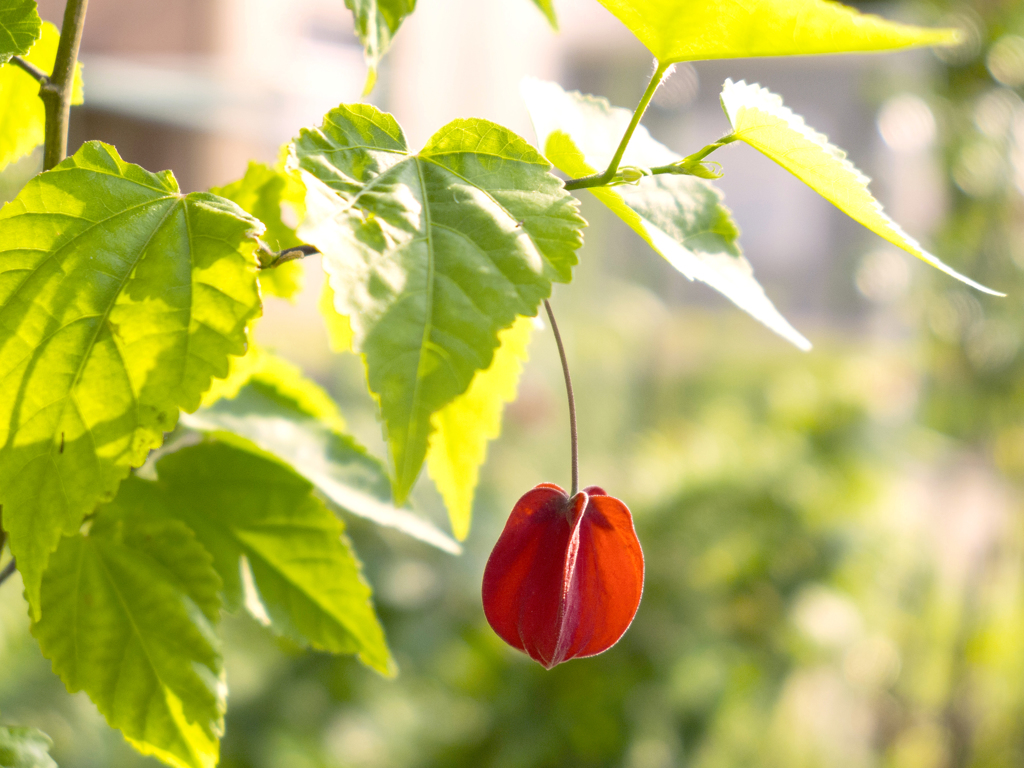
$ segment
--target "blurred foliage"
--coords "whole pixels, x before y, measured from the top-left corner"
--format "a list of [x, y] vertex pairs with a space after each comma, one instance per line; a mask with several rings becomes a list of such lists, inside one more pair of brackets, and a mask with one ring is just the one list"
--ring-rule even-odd
[[[1000, 768], [1024, 764], [1024, 529], [1020, 485], [1024, 475], [1024, 106], [1024, 6], [1012, 1], [970, 5], [930, 0], [915, 12], [967, 29], [967, 43], [934, 63], [925, 100], [934, 116], [950, 208], [932, 243], [939, 258], [1010, 298], [986, 298], [941, 275], [927, 275], [902, 302], [916, 310], [915, 333], [887, 342], [814, 335], [816, 350], [804, 356], [732, 310], [717, 314], [669, 309], [648, 290], [612, 281], [602, 269], [600, 212], [584, 209], [592, 223], [576, 283], [554, 299], [573, 365], [580, 413], [582, 484], [598, 483], [631, 505], [648, 565], [645, 594], [635, 622], [620, 643], [603, 656], [566, 663], [549, 672], [503, 645], [483, 621], [478, 592], [483, 564], [514, 500], [539, 481], [567, 482], [568, 442], [559, 368], [549, 333], [535, 333], [520, 391], [482, 473], [476, 520], [462, 557], [454, 558], [355, 519], [345, 521], [371, 583], [401, 674], [390, 682], [349, 660], [301, 652], [242, 618], [227, 620], [231, 692], [222, 764], [230, 768], [618, 767], [627, 768]], [[68, 696], [29, 638], [20, 589], [13, 581], [0, 590], [0, 721], [39, 728], [54, 738], [52, 754], [62, 768], [151, 765], [108, 731], [83, 695]], [[354, 357], [335, 357], [335, 385], [350, 425], [365, 426], [368, 445], [376, 429]], [[436, 494], [421, 481], [416, 502], [440, 516]], [[904, 88], [898, 69], [885, 70], [889, 97]]]

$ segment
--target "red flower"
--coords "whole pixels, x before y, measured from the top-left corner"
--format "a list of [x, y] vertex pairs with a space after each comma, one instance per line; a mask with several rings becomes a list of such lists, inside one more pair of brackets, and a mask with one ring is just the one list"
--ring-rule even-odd
[[627, 506], [593, 485], [571, 498], [558, 485], [542, 483], [522, 496], [517, 502], [491, 554], [484, 572], [482, 594], [485, 614], [494, 631], [509, 644], [525, 652], [548, 669], [568, 659], [596, 655], [614, 645], [629, 627], [641, 599], [644, 573], [643, 556]]

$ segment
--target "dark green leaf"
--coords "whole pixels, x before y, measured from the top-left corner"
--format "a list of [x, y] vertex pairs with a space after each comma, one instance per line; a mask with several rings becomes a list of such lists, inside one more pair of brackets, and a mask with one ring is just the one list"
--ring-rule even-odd
[[36, 0], [6, 0], [0, 7], [0, 65], [6, 64], [12, 56], [26, 54], [41, 34], [41, 20], [38, 14]]
[[[294, 225], [303, 218], [305, 207], [305, 190], [297, 179], [261, 163], [250, 162], [243, 178], [226, 186], [210, 188], [212, 193], [231, 200], [266, 225], [266, 230], [261, 239], [272, 250], [276, 252], [302, 244], [295, 233]], [[301, 290], [304, 276], [303, 265], [299, 259], [259, 272], [259, 282], [264, 291], [283, 298], [293, 298]], [[285, 222], [286, 217], [292, 221], [292, 226]]]
[[[236, 373], [223, 382], [223, 397], [193, 414], [183, 416], [182, 423], [191, 428], [208, 432], [223, 431], [241, 436], [288, 463], [340, 509], [392, 528], [456, 555], [462, 550], [454, 540], [421, 517], [393, 505], [389, 481], [384, 466], [345, 432], [342, 420], [329, 396], [290, 364], [258, 349], [239, 359], [240, 386], [232, 388]], [[218, 385], [210, 393], [221, 393]]]
[[542, 299], [550, 295], [552, 281], [569, 282], [585, 224], [577, 212], [577, 203], [550, 172], [550, 164], [522, 139], [501, 126], [481, 120], [457, 120], [437, 132], [419, 154], [411, 154], [395, 119], [367, 104], [340, 107], [328, 114], [321, 129], [303, 131], [295, 143], [293, 163], [302, 169], [310, 195], [307, 223], [300, 234], [321, 249], [335, 295], [335, 309], [350, 319], [355, 349], [365, 356], [369, 388], [379, 400], [395, 471], [394, 492], [399, 503], [405, 499], [421, 467], [431, 431], [430, 416], [466, 390], [475, 373], [490, 366], [500, 330], [511, 325], [517, 315], [534, 316]]
[[187, 523], [213, 557], [215, 568], [224, 580], [226, 601], [232, 609], [247, 603], [245, 573], [250, 572], [257, 594], [275, 629], [293, 639], [317, 649], [338, 653], [357, 653], [361, 661], [384, 674], [390, 674], [394, 667], [370, 599], [371, 594], [345, 536], [341, 522], [312, 493], [312, 484], [258, 448], [207, 442], [166, 455], [156, 463], [158, 479], [155, 483], [132, 477], [124, 483], [113, 505], [126, 509], [142, 509]]
[[0, 727], [0, 768], [57, 768], [57, 764], [49, 755], [49, 749], [52, 745], [52, 740], [45, 734], [35, 729], [18, 727]]
[[172, 765], [205, 768], [216, 766], [225, 704], [225, 690], [219, 640], [211, 622], [217, 618], [220, 581], [211, 564], [211, 558], [187, 527], [175, 520], [138, 521], [109, 509], [101, 510], [92, 534], [63, 537], [43, 577], [40, 598], [41, 614], [31, 631], [70, 692], [85, 690], [112, 727], [119, 728], [134, 747]]
[[170, 171], [155, 175], [121, 160], [113, 148], [93, 141], [52, 170], [33, 179], [0, 213], [0, 490], [4, 522], [37, 619], [39, 582], [49, 556], [63, 533], [76, 533], [84, 515], [113, 494], [122, 478], [175, 426], [179, 408], [195, 410], [212, 377], [228, 374], [228, 357], [245, 353], [247, 324], [261, 311], [253, 251], [258, 223], [230, 202], [206, 193], [180, 194]]
[[364, 48], [364, 55], [369, 70], [363, 94], [371, 92], [376, 81], [378, 64], [390, 46], [391, 42], [403, 20], [415, 10], [416, 0], [345, 0], [346, 7], [353, 12], [355, 30]]

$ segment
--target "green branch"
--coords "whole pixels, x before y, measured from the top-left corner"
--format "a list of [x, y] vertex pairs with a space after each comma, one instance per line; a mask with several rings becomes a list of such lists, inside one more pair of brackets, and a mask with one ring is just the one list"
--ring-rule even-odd
[[50, 170], [66, 157], [69, 118], [78, 56], [84, 25], [88, 0], [67, 0], [61, 33], [52, 74], [41, 87], [40, 94], [45, 110], [44, 170]]
[[588, 176], [570, 180], [565, 183], [565, 190], [574, 190], [608, 185], [614, 179], [620, 162], [631, 138], [654, 94], [672, 65], [658, 62], [656, 69], [641, 99], [610, 163], [603, 173]]

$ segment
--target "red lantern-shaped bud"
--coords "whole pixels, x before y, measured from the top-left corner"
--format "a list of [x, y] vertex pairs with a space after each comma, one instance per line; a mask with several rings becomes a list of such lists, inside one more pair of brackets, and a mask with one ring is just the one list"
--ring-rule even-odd
[[494, 631], [509, 644], [523, 651], [549, 669], [566, 660], [598, 654], [615, 644], [629, 627], [641, 599], [644, 574], [643, 556], [627, 506], [594, 485], [570, 498], [558, 485], [544, 483], [525, 493], [516, 504], [490, 556], [484, 572], [482, 594], [485, 614]]

